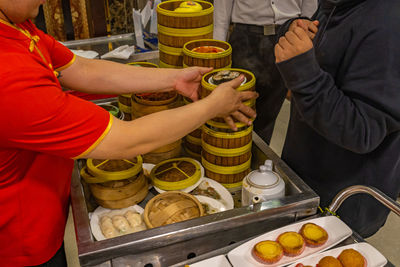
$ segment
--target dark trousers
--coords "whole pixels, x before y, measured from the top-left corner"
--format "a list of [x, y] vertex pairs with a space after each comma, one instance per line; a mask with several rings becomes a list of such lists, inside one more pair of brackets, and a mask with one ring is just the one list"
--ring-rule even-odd
[[254, 123], [254, 130], [263, 140], [269, 144], [271, 139], [275, 121], [287, 93], [287, 89], [285, 87], [275, 63], [274, 48], [276, 41], [276, 35], [263, 35], [262, 28], [250, 25], [239, 24], [235, 24], [234, 28], [229, 40], [233, 50], [232, 55], [232, 66], [250, 71], [256, 76], [256, 90], [260, 94], [256, 102], [257, 117]]
[[40, 265], [38, 265], [36, 266], [43, 267], [67, 267], [66, 255], [65, 253], [64, 244], [62, 244], [62, 246], [60, 248], [52, 258], [48, 261]]

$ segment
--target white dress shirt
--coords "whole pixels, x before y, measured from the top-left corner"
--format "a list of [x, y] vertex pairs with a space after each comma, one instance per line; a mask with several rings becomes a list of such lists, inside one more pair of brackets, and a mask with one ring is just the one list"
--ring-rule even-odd
[[290, 18], [301, 16], [311, 17], [317, 9], [317, 0], [214, 0], [214, 39], [226, 41], [228, 29], [231, 22], [256, 25], [261, 25], [282, 24]]

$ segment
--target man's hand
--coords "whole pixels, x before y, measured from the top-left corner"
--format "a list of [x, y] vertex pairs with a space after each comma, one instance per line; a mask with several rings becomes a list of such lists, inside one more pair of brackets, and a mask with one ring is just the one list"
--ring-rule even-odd
[[304, 30], [304, 29], [298, 26], [294, 26], [292, 31], [288, 31], [285, 36], [280, 38], [278, 43], [275, 46], [275, 52], [276, 62], [278, 63], [283, 61], [288, 60], [309, 50], [313, 48], [313, 44], [311, 39]]
[[175, 88], [182, 96], [188, 97], [194, 101], [198, 100], [198, 90], [200, 86], [201, 80], [203, 75], [211, 71], [214, 68], [200, 67], [191, 67], [189, 68], [185, 68], [181, 70], [176, 77], [175, 82]]
[[250, 99], [254, 99], [258, 97], [257, 92], [249, 91], [239, 92], [235, 89], [240, 86], [244, 79], [243, 74], [237, 78], [231, 81], [223, 83], [214, 89], [212, 93], [207, 98], [214, 100], [214, 107], [217, 113], [217, 117], [222, 117], [232, 130], [237, 130], [233, 118], [234, 118], [247, 125], [251, 125], [252, 121], [250, 120], [256, 118], [256, 112], [251, 108], [243, 104], [243, 102]]
[[304, 19], [297, 19], [293, 21], [289, 27], [289, 31], [293, 31], [293, 29], [297, 26], [302, 28], [307, 34], [310, 38], [312, 41], [318, 31], [319, 21], [317, 20], [312, 21]]

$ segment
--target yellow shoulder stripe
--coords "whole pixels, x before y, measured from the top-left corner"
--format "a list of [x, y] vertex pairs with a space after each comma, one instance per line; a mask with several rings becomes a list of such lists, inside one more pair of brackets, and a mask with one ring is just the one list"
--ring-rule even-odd
[[109, 122], [106, 128], [100, 137], [85, 151], [79, 155], [75, 157], [71, 158], [74, 159], [83, 158], [83, 157], [91, 152], [104, 138], [107, 135], [111, 128], [113, 120], [114, 117], [110, 114], [109, 113], [110, 117]]
[[74, 54], [72, 59], [71, 60], [71, 61], [64, 65], [54, 70], [58, 71], [58, 72], [63, 70], [67, 68], [72, 65], [75, 61], [76, 59], [76, 55]]

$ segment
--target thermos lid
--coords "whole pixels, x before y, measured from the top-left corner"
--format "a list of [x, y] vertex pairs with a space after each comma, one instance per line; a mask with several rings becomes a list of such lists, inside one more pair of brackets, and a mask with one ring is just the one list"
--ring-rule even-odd
[[250, 173], [247, 179], [249, 183], [253, 186], [262, 188], [264, 188], [262, 189], [275, 187], [279, 182], [280, 176], [279, 178], [278, 174], [272, 171], [272, 161], [268, 160], [267, 160], [264, 165], [261, 165], [258, 170], [254, 171]]

